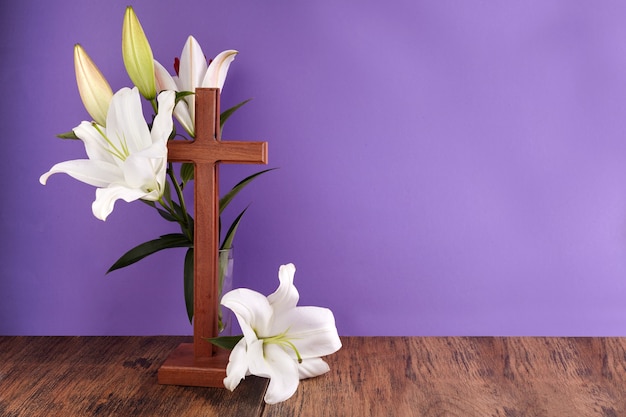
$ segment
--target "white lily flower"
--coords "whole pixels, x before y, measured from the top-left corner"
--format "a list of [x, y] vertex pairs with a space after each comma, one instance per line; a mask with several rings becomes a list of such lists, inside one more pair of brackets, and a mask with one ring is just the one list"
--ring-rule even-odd
[[[227, 50], [222, 52], [208, 64], [201, 47], [193, 36], [189, 36], [185, 44], [182, 52], [177, 76], [172, 76], [158, 61], [154, 60], [157, 91], [169, 90], [195, 92], [197, 87], [222, 89], [225, 81], [230, 64], [238, 52], [234, 50]], [[191, 136], [195, 136], [195, 96], [192, 94], [187, 96], [177, 104], [174, 114], [184, 128]]]
[[300, 295], [293, 284], [295, 267], [292, 263], [280, 266], [279, 273], [280, 285], [274, 293], [266, 297], [259, 293], [245, 288], [234, 289], [222, 297], [221, 303], [235, 313], [243, 333], [243, 337], [231, 352], [224, 382], [225, 387], [232, 391], [248, 374], [271, 378], [265, 397], [267, 403], [272, 404], [286, 400], [294, 394], [301, 379], [318, 376], [329, 371], [328, 365], [321, 357], [334, 353], [342, 347], [337, 331], [333, 314], [329, 309], [318, 307], [296, 307]]
[[89, 159], [72, 160], [58, 163], [40, 177], [40, 182], [45, 185], [49, 176], [56, 173], [65, 173], [82, 182], [98, 187], [92, 209], [94, 216], [103, 221], [112, 212], [115, 201], [119, 199], [129, 202], [139, 199], [158, 201], [164, 192], [167, 158], [167, 140], [173, 128], [172, 113], [176, 94], [169, 90], [158, 95], [158, 113], [155, 117], [151, 132], [144, 118], [138, 88], [131, 89], [123, 88], [113, 95], [106, 117], [106, 128], [94, 122], [83, 121], [73, 132], [83, 141]]

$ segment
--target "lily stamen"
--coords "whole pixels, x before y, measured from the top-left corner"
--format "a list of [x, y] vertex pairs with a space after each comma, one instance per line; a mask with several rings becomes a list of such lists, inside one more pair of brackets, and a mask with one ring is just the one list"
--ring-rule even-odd
[[107, 151], [122, 161], [126, 161], [125, 160], [129, 154], [128, 149], [124, 153], [124, 149], [120, 150], [116, 146], [105, 134], [97, 123], [92, 123], [92, 125], [95, 129], [101, 136], [109, 146]]
[[281, 346], [291, 348], [295, 352], [298, 362], [298, 363], [302, 363], [302, 358], [295, 344], [285, 337], [286, 332], [278, 335], [267, 338], [262, 338], [263, 342], [269, 344], [277, 344]]

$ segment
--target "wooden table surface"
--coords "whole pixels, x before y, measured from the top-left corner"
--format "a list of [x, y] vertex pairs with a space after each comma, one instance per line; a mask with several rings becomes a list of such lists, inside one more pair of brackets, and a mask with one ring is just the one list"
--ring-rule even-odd
[[327, 358], [332, 371], [318, 378], [302, 381], [295, 396], [280, 404], [266, 405], [262, 402], [267, 380], [250, 376], [232, 393], [224, 389], [157, 385], [157, 369], [170, 352], [180, 343], [191, 339], [183, 337], [0, 337], [0, 417], [40, 416], [146, 416], [234, 416], [253, 417], [318, 416], [529, 417], [553, 416], [574, 417], [598, 416], [607, 417], [626, 416], [626, 338], [410, 337], [342, 337], [343, 349]]

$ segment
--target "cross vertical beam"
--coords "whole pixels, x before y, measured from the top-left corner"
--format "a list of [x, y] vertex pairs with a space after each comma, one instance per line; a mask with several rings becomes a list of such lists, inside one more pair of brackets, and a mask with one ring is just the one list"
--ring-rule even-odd
[[168, 146], [168, 160], [175, 162], [193, 162], [195, 167], [194, 180], [194, 317], [193, 323], [194, 335], [193, 344], [182, 344], [171, 354], [158, 371], [158, 382], [164, 384], [222, 387], [229, 353], [215, 347], [204, 339], [218, 336], [218, 322], [219, 296], [218, 292], [219, 206], [218, 163], [244, 163], [267, 164], [267, 142], [221, 141], [220, 120], [219, 89], [196, 89], [196, 112], [195, 121], [196, 137], [194, 141], [169, 141]]

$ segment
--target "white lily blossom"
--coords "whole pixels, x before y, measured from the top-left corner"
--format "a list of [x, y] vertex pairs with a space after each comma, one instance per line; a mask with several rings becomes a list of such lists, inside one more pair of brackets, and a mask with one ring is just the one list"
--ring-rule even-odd
[[253, 290], [241, 288], [230, 291], [222, 297], [221, 304], [233, 311], [237, 317], [243, 336], [231, 352], [224, 382], [225, 387], [232, 391], [236, 388], [242, 379], [251, 374], [271, 379], [265, 395], [265, 402], [272, 404], [286, 400], [295, 393], [300, 379], [318, 376], [329, 371], [328, 365], [321, 357], [334, 353], [341, 348], [341, 342], [338, 335], [333, 314], [329, 309], [320, 307], [296, 306], [300, 295], [293, 283], [295, 267], [292, 263], [279, 267], [279, 287], [275, 292], [267, 297]]
[[97, 219], [105, 220], [112, 211], [116, 200], [120, 199], [129, 202], [139, 199], [158, 202], [164, 191], [167, 162], [167, 141], [173, 128], [172, 114], [175, 98], [174, 91], [166, 91], [158, 95], [158, 113], [150, 130], [144, 118], [138, 88], [122, 88], [113, 95], [106, 117], [106, 128], [94, 122], [84, 122], [72, 130], [83, 142], [89, 159], [70, 160], [56, 164], [47, 172], [40, 177], [40, 182], [45, 185], [49, 176], [56, 173], [65, 173], [78, 180], [97, 187], [95, 200], [92, 205], [93, 214]]
[[[238, 52], [234, 50], [225, 50], [219, 54], [208, 64], [201, 47], [193, 36], [189, 36], [185, 44], [182, 52], [177, 76], [172, 76], [158, 61], [154, 60], [156, 85], [158, 91], [168, 90], [194, 92], [198, 87], [207, 88], [217, 88], [222, 89], [226, 78], [229, 67]], [[183, 127], [191, 136], [195, 136], [195, 94], [184, 97], [175, 107], [174, 114]]]

